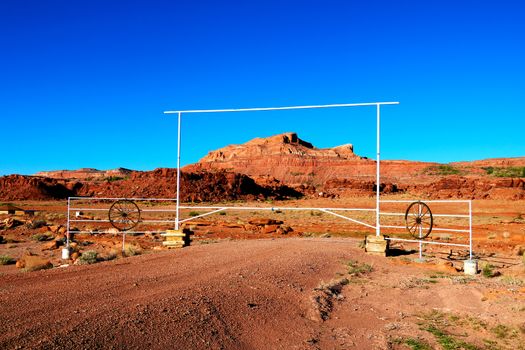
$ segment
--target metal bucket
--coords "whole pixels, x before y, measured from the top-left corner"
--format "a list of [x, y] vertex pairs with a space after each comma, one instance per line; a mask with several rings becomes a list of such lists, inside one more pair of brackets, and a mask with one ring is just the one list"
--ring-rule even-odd
[[478, 262], [475, 260], [465, 260], [464, 263], [464, 274], [469, 275], [476, 275], [478, 272]]
[[69, 260], [70, 258], [70, 252], [69, 248], [63, 248], [62, 251], [62, 260]]

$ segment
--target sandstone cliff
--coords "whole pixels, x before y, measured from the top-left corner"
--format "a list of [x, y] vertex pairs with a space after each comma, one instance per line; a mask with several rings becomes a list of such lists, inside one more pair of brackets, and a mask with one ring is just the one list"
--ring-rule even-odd
[[[349, 144], [330, 148], [320, 149], [315, 147], [310, 143], [300, 139], [296, 133], [285, 133], [267, 138], [258, 138], [241, 145], [231, 145], [211, 152], [197, 163], [184, 168], [189, 171], [210, 171], [221, 169], [247, 174], [257, 180], [263, 177], [274, 178], [291, 186], [310, 185], [320, 189], [329, 181], [335, 179], [357, 179], [367, 181], [375, 181], [376, 161], [355, 154], [353, 145]], [[411, 178], [416, 173], [420, 173], [426, 168], [437, 163], [401, 161], [382, 161], [381, 166], [385, 181], [396, 182]]]

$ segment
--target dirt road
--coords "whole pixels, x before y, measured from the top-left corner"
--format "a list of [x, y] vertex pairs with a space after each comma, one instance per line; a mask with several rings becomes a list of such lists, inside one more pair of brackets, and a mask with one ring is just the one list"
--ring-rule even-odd
[[[440, 318], [453, 314], [457, 321], [468, 316], [481, 321], [487, 327], [476, 329], [464, 326], [461, 340], [483, 346], [483, 339], [496, 339], [490, 330], [500, 323], [516, 334], [502, 340], [500, 346], [512, 348], [524, 339], [519, 326], [525, 322], [525, 303], [522, 289], [517, 288], [515, 293], [502, 294], [507, 299], [487, 297], [489, 291], [498, 290], [494, 285], [488, 285], [479, 277], [468, 279], [461, 275], [439, 273], [417, 266], [402, 264], [402, 260], [365, 255], [357, 246], [358, 241], [350, 239], [293, 239], [234, 241], [194, 246], [177, 251], [169, 251], [84, 266], [73, 266], [45, 271], [0, 276], [0, 348], [73, 349], [100, 348], [135, 349], [284, 349], [407, 348], [410, 338], [436, 347], [440, 342], [437, 335], [420, 324], [422, 320], [454, 335], [455, 323], [440, 324]], [[354, 268], [363, 270], [352, 273], [349, 260], [355, 260]]]

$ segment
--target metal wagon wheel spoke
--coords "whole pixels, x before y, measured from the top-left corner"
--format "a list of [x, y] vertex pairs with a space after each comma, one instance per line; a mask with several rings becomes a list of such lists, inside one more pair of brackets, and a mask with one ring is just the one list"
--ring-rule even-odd
[[120, 231], [126, 231], [130, 230], [136, 226], [140, 221], [140, 215], [141, 217], [140, 209], [136, 203], [130, 200], [125, 199], [123, 200], [119, 200], [113, 203], [110, 208], [108, 212], [109, 220], [112, 226], [116, 228]]
[[416, 239], [423, 239], [429, 236], [432, 230], [433, 224], [433, 218], [432, 213], [428, 205], [422, 202], [418, 201], [410, 204], [405, 213], [405, 223], [407, 231]]

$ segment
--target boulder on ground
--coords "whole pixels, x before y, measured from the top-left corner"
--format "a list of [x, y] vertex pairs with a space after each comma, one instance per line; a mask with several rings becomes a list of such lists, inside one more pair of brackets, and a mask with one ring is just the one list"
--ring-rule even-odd
[[60, 229], [63, 226], [59, 225], [51, 225], [53, 226], [48, 226], [48, 230], [55, 234], [58, 234]]
[[44, 243], [41, 247], [42, 252], [43, 251], [48, 250], [54, 250], [58, 248], [62, 243], [63, 242], [58, 240], [55, 240]]
[[10, 217], [4, 220], [3, 223], [4, 228], [8, 229], [13, 228], [22, 224], [22, 222], [18, 220], [14, 219]]
[[263, 233], [272, 233], [276, 232], [279, 228], [279, 225], [273, 224], [269, 224], [271, 225], [265, 225], [263, 229]]
[[274, 225], [278, 225], [283, 224], [283, 221], [266, 218], [253, 218], [248, 221], [249, 224], [257, 226]]
[[53, 267], [52, 263], [47, 259], [33, 254], [27, 251], [16, 263], [16, 267], [25, 269], [28, 271], [35, 271], [44, 269], [48, 269]]

